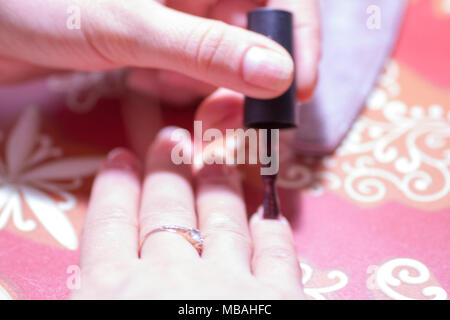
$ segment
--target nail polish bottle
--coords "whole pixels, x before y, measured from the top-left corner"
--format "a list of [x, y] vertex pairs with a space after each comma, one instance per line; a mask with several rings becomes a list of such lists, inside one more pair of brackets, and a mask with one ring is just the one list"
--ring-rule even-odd
[[[276, 129], [286, 129], [296, 127], [297, 114], [295, 80], [288, 90], [280, 96], [273, 99], [258, 99], [246, 97], [244, 109], [244, 124], [246, 128], [267, 129], [267, 139], [265, 144], [267, 155], [271, 156], [272, 152], [278, 152], [277, 146], [273, 146], [271, 142], [271, 130]], [[290, 12], [281, 10], [265, 8], [259, 8], [248, 12], [248, 29], [255, 32], [262, 34], [282, 45], [293, 57], [293, 16]], [[263, 218], [268, 219], [278, 219], [280, 213], [276, 188], [276, 180], [277, 174], [271, 175], [263, 175], [264, 189], [263, 214]]]
[[[290, 87], [285, 93], [278, 97], [273, 99], [257, 99], [246, 97], [245, 101], [244, 116], [244, 123], [247, 128], [267, 129], [283, 129], [296, 127], [297, 112], [295, 107], [296, 101], [295, 79]], [[290, 12], [281, 10], [266, 8], [259, 8], [248, 12], [248, 29], [264, 35], [280, 44], [293, 56], [294, 45], [293, 40], [293, 16]]]

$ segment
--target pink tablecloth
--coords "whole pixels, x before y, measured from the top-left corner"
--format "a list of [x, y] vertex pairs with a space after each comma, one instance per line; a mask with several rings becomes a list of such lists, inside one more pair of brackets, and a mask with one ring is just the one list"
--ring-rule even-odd
[[[286, 157], [282, 162], [280, 178], [281, 196], [284, 211], [294, 227], [301, 265], [304, 272], [305, 294], [312, 299], [447, 299], [450, 286], [450, 78], [450, 41], [450, 6], [447, 0], [419, 0], [411, 2], [397, 48], [367, 103], [367, 107], [336, 154], [324, 159]], [[123, 93], [116, 79], [120, 77], [120, 73], [84, 73], [55, 77], [11, 88], [0, 88], [0, 298], [25, 299], [63, 299], [68, 297], [71, 277], [77, 265], [80, 235], [91, 182], [102, 156], [117, 145], [131, 147], [139, 151], [144, 148], [144, 143], [135, 142], [135, 135], [152, 134], [163, 122], [189, 126], [192, 113], [185, 111], [160, 113], [154, 106], [143, 106], [138, 97], [122, 98], [122, 105], [117, 98]], [[246, 182], [249, 212], [253, 211], [262, 199], [258, 179], [249, 177]]]

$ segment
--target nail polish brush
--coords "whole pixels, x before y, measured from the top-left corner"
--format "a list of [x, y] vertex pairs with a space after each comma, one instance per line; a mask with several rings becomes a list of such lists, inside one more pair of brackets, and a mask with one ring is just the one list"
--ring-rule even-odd
[[[244, 127], [258, 129], [267, 129], [266, 141], [265, 145], [268, 158], [274, 152], [279, 152], [278, 146], [272, 145], [271, 136], [272, 130], [277, 129], [287, 129], [296, 127], [296, 121], [297, 117], [296, 108], [296, 97], [295, 80], [289, 89], [280, 96], [273, 99], [258, 99], [246, 97], [244, 109]], [[266, 8], [259, 8], [248, 12], [248, 29], [255, 32], [262, 34], [277, 42], [281, 45], [293, 56], [294, 45], [293, 40], [293, 17], [292, 13], [282, 10]], [[264, 186], [263, 218], [268, 219], [277, 219], [279, 216], [279, 206], [276, 188], [276, 182], [277, 174], [270, 175], [262, 175]]]

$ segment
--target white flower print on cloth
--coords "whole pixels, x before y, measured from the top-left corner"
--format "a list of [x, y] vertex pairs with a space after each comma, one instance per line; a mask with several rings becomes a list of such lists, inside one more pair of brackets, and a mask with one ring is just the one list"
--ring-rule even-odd
[[[75, 207], [77, 200], [70, 192], [80, 187], [84, 177], [92, 176], [98, 170], [102, 157], [88, 157], [62, 158], [62, 150], [53, 146], [51, 138], [40, 133], [40, 120], [37, 108], [29, 107], [23, 111], [16, 124], [8, 134], [3, 132], [0, 137], [0, 229], [5, 229], [9, 222], [18, 230], [24, 232], [33, 232], [39, 223], [59, 244], [68, 249], [73, 250], [78, 249], [78, 236], [66, 213]], [[25, 210], [32, 212], [32, 218], [26, 219], [24, 215]]]
[[302, 281], [304, 288], [304, 292], [307, 299], [322, 300], [333, 299], [332, 294], [342, 289], [347, 286], [348, 282], [348, 276], [343, 272], [339, 270], [324, 271], [322, 270], [316, 270], [299, 258], [300, 264], [302, 271]]
[[12, 297], [11, 296], [5, 288], [0, 284], [0, 300], [12, 300]]
[[367, 282], [368, 289], [371, 290], [376, 299], [384, 299], [388, 298], [396, 300], [446, 300], [448, 296], [447, 292], [441, 287], [426, 265], [416, 259], [406, 258], [397, 258], [388, 261], [378, 266], [370, 266], [367, 271], [369, 275]]
[[[441, 210], [450, 206], [450, 107], [443, 104], [450, 99], [450, 94], [437, 91], [422, 97], [411, 92], [427, 84], [406, 69], [402, 69], [397, 62], [391, 61], [380, 79], [377, 87], [369, 99], [366, 108], [334, 155], [320, 159], [287, 157], [281, 160], [279, 184], [286, 188], [306, 188], [314, 195], [321, 195], [324, 190], [329, 190], [364, 206], [380, 205], [393, 200], [425, 210]], [[406, 74], [402, 81], [401, 75], [402, 71]], [[430, 96], [437, 100], [430, 101]]]
[[123, 81], [125, 69], [116, 69], [118, 70], [87, 72], [75, 72], [63, 75], [55, 75], [48, 78], [47, 83], [48, 88], [54, 91], [63, 93], [65, 96], [65, 103], [70, 110], [76, 113], [86, 113], [92, 110], [101, 98], [113, 98], [120, 97], [124, 90]]

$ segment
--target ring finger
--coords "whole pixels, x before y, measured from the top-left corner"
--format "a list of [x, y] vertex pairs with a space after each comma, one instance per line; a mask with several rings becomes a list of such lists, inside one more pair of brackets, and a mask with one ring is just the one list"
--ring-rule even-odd
[[242, 271], [250, 271], [251, 242], [248, 228], [246, 210], [241, 188], [239, 175], [236, 168], [230, 166], [214, 164], [203, 167], [197, 174], [197, 189], [198, 193], [197, 204], [200, 228], [205, 238], [203, 257], [205, 259], [215, 260], [221, 265], [229, 269], [233, 268]]
[[179, 226], [189, 228], [196, 228], [196, 222], [194, 196], [191, 184], [191, 166], [183, 164], [176, 165], [172, 156], [172, 151], [177, 151], [176, 156], [190, 156], [190, 139], [179, 129], [170, 127], [162, 130], [159, 134], [149, 152], [147, 164], [147, 175], [144, 182], [140, 214], [140, 237], [141, 245], [140, 252], [141, 258], [159, 259], [164, 258], [175, 259], [199, 257], [196, 249], [181, 235], [169, 232], [158, 232], [149, 234], [153, 230], [166, 226]]

